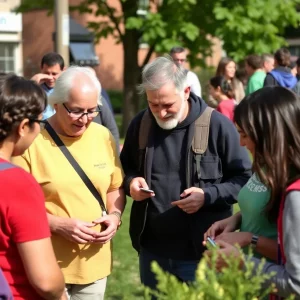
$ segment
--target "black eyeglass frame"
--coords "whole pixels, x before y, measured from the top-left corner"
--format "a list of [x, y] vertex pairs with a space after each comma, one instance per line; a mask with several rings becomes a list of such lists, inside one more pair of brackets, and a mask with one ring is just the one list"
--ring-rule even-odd
[[[89, 118], [89, 119], [92, 118], [97, 117], [101, 112], [100, 106], [98, 105], [97, 104], [98, 110], [91, 112], [86, 112], [81, 114], [81, 115], [77, 117], [75, 117], [79, 119], [86, 115], [88, 119]], [[75, 112], [70, 111], [70, 109], [64, 104], [66, 103], [62, 103], [63, 107], [66, 109], [69, 114], [73, 113]], [[90, 114], [94, 114], [92, 113], [97, 113], [97, 115], [93, 117], [89, 117], [89, 113]]]
[[42, 120], [30, 118], [29, 119], [30, 122], [34, 122], [45, 125], [46, 123], [47, 125], [47, 121], [46, 120]]

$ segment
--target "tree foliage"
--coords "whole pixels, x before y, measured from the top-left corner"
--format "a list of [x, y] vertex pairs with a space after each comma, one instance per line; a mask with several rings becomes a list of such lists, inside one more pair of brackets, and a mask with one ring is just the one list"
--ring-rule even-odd
[[[140, 107], [135, 85], [139, 82], [141, 68], [147, 63], [154, 52], [161, 54], [169, 51], [172, 46], [181, 45], [190, 50], [189, 60], [192, 66], [204, 66], [205, 58], [210, 55], [213, 43], [212, 37], [217, 37], [223, 41], [223, 47], [227, 54], [238, 61], [242, 60], [246, 55], [255, 53], [259, 54], [273, 52], [281, 46], [286, 45], [283, 37], [284, 29], [289, 26], [298, 27], [300, 16], [297, 10], [300, 0], [166, 0], [122, 0], [116, 1], [119, 7], [113, 6], [113, 1], [103, 0], [82, 0], [78, 6], [71, 6], [71, 10], [75, 10], [80, 12], [102, 17], [101, 22], [92, 21], [88, 25], [94, 33], [97, 41], [112, 35], [117, 43], [122, 43], [124, 51], [124, 125], [126, 129], [133, 114], [139, 110]], [[50, 13], [53, 9], [54, 0], [23, 0], [17, 11], [22, 12], [37, 8], [46, 8]], [[148, 44], [148, 52], [143, 62], [138, 65], [138, 51], [140, 42]], [[147, 13], [138, 15], [141, 8]]]

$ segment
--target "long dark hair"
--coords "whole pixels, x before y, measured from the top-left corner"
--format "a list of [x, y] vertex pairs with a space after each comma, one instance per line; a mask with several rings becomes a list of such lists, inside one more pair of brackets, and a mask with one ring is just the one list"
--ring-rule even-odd
[[253, 166], [253, 171], [257, 172], [260, 178], [271, 190], [271, 197], [265, 209], [266, 214], [270, 220], [275, 220], [278, 216], [280, 201], [283, 194], [287, 186], [296, 179], [300, 177], [300, 101], [292, 91], [282, 87], [277, 86], [275, 87], [265, 87], [247, 96], [235, 109], [234, 120], [240, 128], [255, 144], [255, 152]]
[[37, 119], [42, 112], [44, 111], [47, 104], [47, 97], [45, 93], [41, 88], [41, 87], [34, 82], [12, 74], [13, 75], [2, 76], [0, 79], [0, 143], [4, 141], [25, 118], [32, 119]]
[[219, 87], [220, 87], [222, 93], [227, 96], [227, 97], [232, 99], [236, 97], [235, 96], [231, 83], [228, 82], [225, 78], [226, 77], [220, 76], [216, 76], [210, 79], [210, 85], [216, 89]]

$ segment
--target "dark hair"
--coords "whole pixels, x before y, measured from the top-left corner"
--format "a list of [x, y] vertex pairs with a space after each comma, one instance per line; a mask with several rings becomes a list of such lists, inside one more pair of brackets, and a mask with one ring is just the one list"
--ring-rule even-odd
[[235, 97], [233, 89], [230, 83], [222, 76], [217, 76], [210, 79], [210, 81], [211, 86], [213, 86], [216, 90], [219, 86], [220, 88], [222, 93], [226, 95], [226, 96], [230, 98], [234, 98]]
[[234, 121], [243, 132], [252, 140], [255, 145], [255, 152], [253, 165], [253, 169], [264, 183], [271, 189], [271, 196], [269, 201], [265, 208], [265, 212], [270, 220], [276, 220], [279, 210], [280, 200], [287, 186], [300, 175], [300, 135], [299, 131], [300, 125], [300, 102], [296, 95], [291, 91], [283, 87], [276, 86], [272, 87], [265, 87], [249, 95], [236, 107], [234, 115]]
[[300, 56], [296, 61], [297, 66], [300, 67]]
[[34, 82], [15, 75], [8, 75], [8, 76], [0, 78], [0, 142], [6, 139], [20, 123], [20, 122], [26, 118], [31, 119], [37, 119], [41, 113], [45, 110], [47, 103], [47, 97], [44, 91], [40, 87], [39, 85]]
[[248, 65], [254, 70], [260, 69], [262, 66], [262, 60], [261, 56], [257, 55], [253, 54], [255, 55], [251, 55], [247, 56], [245, 60]]
[[44, 64], [49, 66], [51, 67], [57, 64], [59, 64], [61, 70], [65, 69], [64, 68], [64, 62], [63, 57], [59, 54], [55, 52], [51, 52], [44, 55], [41, 61], [41, 68], [42, 68]]
[[288, 67], [290, 64], [290, 60], [291, 56], [289, 50], [286, 48], [280, 48], [280, 49], [276, 51], [274, 57], [276, 61], [279, 66]]
[[172, 47], [170, 51], [170, 55], [174, 54], [175, 53], [180, 53], [185, 52], [185, 48], [184, 48], [180, 46], [174, 46], [176, 47]]

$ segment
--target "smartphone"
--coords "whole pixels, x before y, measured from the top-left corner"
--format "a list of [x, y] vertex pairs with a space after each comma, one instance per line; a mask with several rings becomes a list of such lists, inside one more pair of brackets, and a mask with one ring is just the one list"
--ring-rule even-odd
[[154, 191], [149, 189], [141, 188], [139, 189], [142, 191], [148, 193], [154, 193]]
[[210, 237], [208, 235], [207, 240], [207, 241], [211, 246], [216, 247], [217, 247], [217, 245], [214, 240]]

